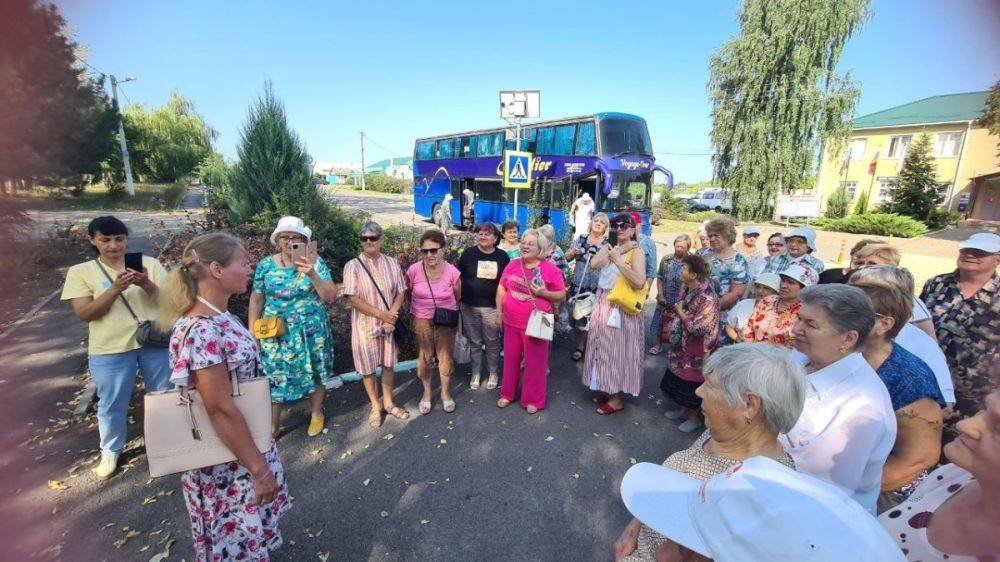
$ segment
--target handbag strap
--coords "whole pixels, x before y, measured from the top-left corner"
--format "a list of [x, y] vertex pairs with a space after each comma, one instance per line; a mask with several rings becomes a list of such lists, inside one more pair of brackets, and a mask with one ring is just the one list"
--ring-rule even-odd
[[362, 257], [356, 258], [358, 262], [362, 268], [366, 273], [371, 281], [384, 305], [385, 305], [387, 311], [391, 309], [386, 298], [380, 289], [371, 272], [365, 265]]
[[[531, 290], [531, 281], [527, 279], [527, 273], [524, 264], [523, 258], [518, 258], [519, 264], [522, 270], [522, 274], [523, 278], [528, 285], [528, 294], [530, 298], [532, 305], [533, 310], [538, 310], [534, 293]], [[541, 266], [541, 262], [540, 260], [538, 267], [539, 269]]]
[[583, 283], [586, 277], [589, 266], [590, 261], [594, 254], [588, 250], [587, 254], [587, 259], [585, 260], [584, 271], [581, 277], [581, 283], [577, 286], [577, 290], [573, 298], [576, 299], [579, 295], [582, 289]]
[[435, 309], [437, 308], [436, 304], [436, 300], [433, 293], [432, 285], [427, 272], [426, 265], [424, 262], [421, 262], [424, 275], [428, 285], [428, 288], [432, 298], [432, 302]]
[[[230, 377], [231, 387], [231, 396], [241, 396], [239, 380], [237, 375], [229, 366], [225, 345], [220, 345], [219, 348], [222, 355], [225, 366]], [[187, 342], [190, 332], [197, 323], [201, 320], [211, 320], [206, 316], [195, 316], [193, 321], [184, 329], [181, 341], [179, 342], [177, 354], [181, 355]], [[181, 388], [181, 393], [188, 401], [190, 399], [187, 393], [187, 386]], [[254, 360], [256, 363], [256, 356]]]
[[[130, 314], [139, 325], [141, 322], [129, 304], [123, 293], [121, 293], [118, 295]], [[98, 266], [101, 271], [111, 284], [113, 285], [114, 281], [108, 272], [100, 262], [99, 258], [95, 258], [95, 262]]]

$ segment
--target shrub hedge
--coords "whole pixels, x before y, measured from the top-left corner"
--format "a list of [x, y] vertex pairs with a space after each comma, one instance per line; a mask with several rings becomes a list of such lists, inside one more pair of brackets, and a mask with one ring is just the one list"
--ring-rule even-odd
[[824, 230], [886, 236], [895, 236], [905, 238], [911, 238], [927, 232], [927, 226], [922, 222], [901, 215], [890, 213], [871, 213], [854, 215], [836, 219], [819, 219], [812, 224]]

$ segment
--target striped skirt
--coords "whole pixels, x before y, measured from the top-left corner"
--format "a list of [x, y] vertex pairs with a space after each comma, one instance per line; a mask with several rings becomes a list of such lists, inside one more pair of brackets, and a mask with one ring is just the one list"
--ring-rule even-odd
[[620, 328], [615, 328], [607, 325], [610, 316], [617, 307], [609, 302], [608, 297], [609, 291], [599, 290], [590, 320], [582, 379], [583, 384], [592, 390], [613, 394], [623, 392], [636, 396], [640, 394], [643, 380], [644, 366], [644, 329], [643, 316], [619, 312], [620, 320]]

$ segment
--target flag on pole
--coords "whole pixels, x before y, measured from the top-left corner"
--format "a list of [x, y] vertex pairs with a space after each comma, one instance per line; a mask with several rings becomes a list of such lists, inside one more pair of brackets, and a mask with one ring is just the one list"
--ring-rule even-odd
[[880, 153], [881, 152], [877, 151], [874, 156], [868, 168], [868, 174], [873, 176], [876, 172], [876, 169]]

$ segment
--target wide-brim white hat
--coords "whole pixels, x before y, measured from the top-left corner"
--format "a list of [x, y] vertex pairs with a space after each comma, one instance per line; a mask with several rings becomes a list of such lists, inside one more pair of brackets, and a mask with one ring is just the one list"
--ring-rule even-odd
[[305, 237], [307, 241], [311, 241], [312, 232], [310, 228], [304, 225], [304, 223], [300, 218], [292, 216], [284, 216], [279, 219], [278, 224], [270, 236], [270, 242], [276, 245], [276, 238], [279, 233], [284, 232], [289, 232], [299, 234]]
[[818, 283], [818, 275], [815, 270], [804, 264], [798, 263], [793, 263], [778, 275], [787, 277], [799, 283], [805, 287], [809, 287]]
[[762, 285], [771, 288], [776, 292], [780, 291], [780, 278], [778, 274], [767, 272], [758, 275], [753, 281], [755, 285]]

